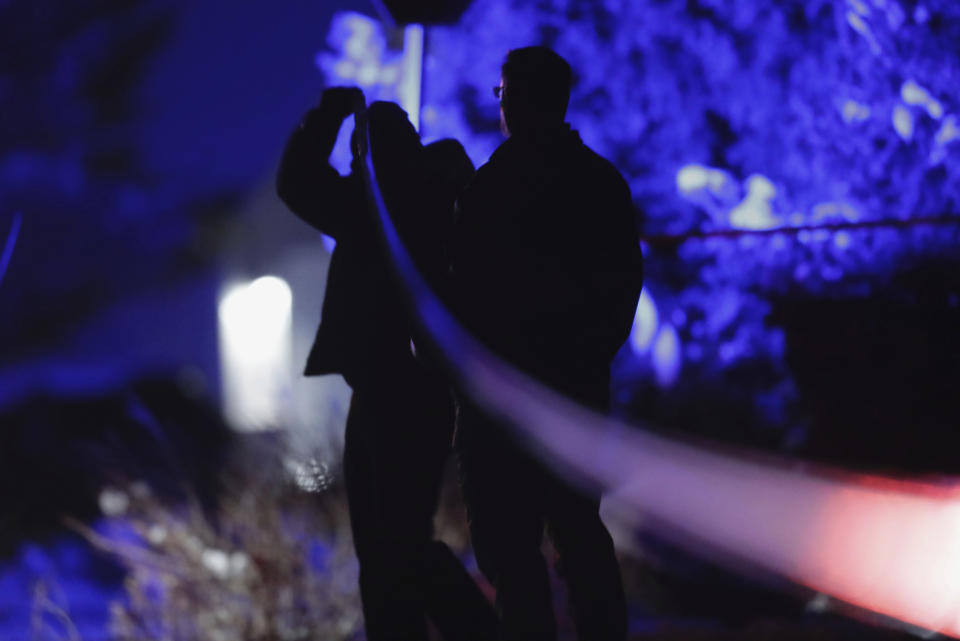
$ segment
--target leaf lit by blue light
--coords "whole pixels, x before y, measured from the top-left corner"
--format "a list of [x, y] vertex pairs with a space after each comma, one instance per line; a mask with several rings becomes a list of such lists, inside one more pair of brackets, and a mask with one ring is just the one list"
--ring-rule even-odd
[[715, 193], [721, 193], [728, 182], [728, 175], [722, 170], [693, 163], [684, 166], [677, 172], [676, 181], [677, 189], [683, 194], [688, 195], [701, 190], [708, 189]]
[[943, 115], [943, 107], [941, 103], [931, 96], [929, 92], [912, 80], [907, 80], [901, 87], [901, 98], [906, 105], [918, 105], [924, 107], [932, 118], [939, 120]]
[[351, 12], [341, 12], [334, 16], [327, 40], [330, 47], [340, 55], [333, 55], [325, 51], [317, 54], [314, 62], [320, 70], [344, 83], [357, 84], [362, 88], [367, 89], [377, 84], [384, 72], [384, 57], [386, 49], [386, 40], [381, 27], [376, 21], [362, 14]]
[[649, 348], [658, 328], [658, 313], [655, 303], [645, 287], [640, 295], [629, 339], [630, 346], [635, 354], [643, 355]]
[[867, 16], [870, 14], [870, 10], [867, 4], [862, 0], [847, 0], [848, 6], [857, 14], [861, 16]]
[[327, 40], [328, 48], [317, 53], [314, 58], [315, 65], [325, 78], [327, 86], [340, 85], [356, 85], [364, 90], [368, 103], [377, 100], [395, 101], [407, 110], [416, 126], [421, 79], [420, 58], [422, 58], [423, 28], [413, 24], [404, 30], [404, 47], [390, 46], [384, 25], [371, 17], [355, 12], [338, 12], [333, 18]]
[[747, 193], [743, 201], [730, 212], [730, 225], [737, 228], [746, 229], [770, 229], [780, 225], [780, 221], [774, 216], [771, 206], [771, 200], [776, 196], [776, 188], [769, 179], [761, 175], [752, 175], [747, 182]]
[[914, 128], [914, 119], [913, 115], [909, 109], [902, 105], [897, 105], [894, 109], [892, 115], [892, 120], [894, 128], [899, 136], [905, 141], [909, 141], [913, 138]]
[[854, 11], [848, 11], [846, 15], [848, 23], [854, 31], [858, 32], [869, 43], [871, 50], [874, 54], [879, 54], [881, 51], [880, 45], [866, 21], [864, 20], [863, 16]]
[[852, 204], [842, 201], [830, 201], [826, 202], [818, 203], [812, 208], [809, 220], [813, 223], [832, 222], [844, 221], [849, 222], [854, 222], [858, 220], [860, 216], [856, 209]]
[[852, 124], [861, 122], [866, 120], [870, 117], [871, 113], [870, 107], [854, 100], [846, 100], [843, 105], [842, 110], [842, 116], [845, 122]]
[[681, 367], [681, 354], [679, 338], [675, 329], [671, 324], [664, 324], [657, 335], [653, 350], [653, 364], [657, 382], [662, 387], [671, 387], [677, 380]]
[[834, 236], [834, 244], [837, 249], [843, 250], [849, 247], [851, 242], [850, 233], [843, 231], [838, 231]]
[[951, 114], [944, 119], [942, 124], [935, 137], [935, 140], [938, 145], [945, 145], [960, 138], [960, 128], [958, 125], [956, 116]]

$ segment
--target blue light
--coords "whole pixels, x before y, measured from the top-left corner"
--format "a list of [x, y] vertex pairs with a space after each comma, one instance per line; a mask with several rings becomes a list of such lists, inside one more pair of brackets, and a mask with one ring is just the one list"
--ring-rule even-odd
[[671, 324], [664, 324], [657, 336], [653, 351], [653, 362], [657, 383], [662, 387], [671, 387], [677, 380], [681, 367], [681, 353], [679, 337]]
[[404, 46], [400, 65], [401, 71], [398, 79], [397, 88], [398, 102], [407, 113], [414, 128], [419, 131], [420, 125], [422, 73], [425, 31], [422, 25], [408, 25], [404, 30]]
[[688, 195], [701, 190], [709, 190], [715, 193], [721, 193], [729, 178], [726, 173], [718, 169], [704, 166], [696, 163], [683, 166], [677, 173], [676, 182], [678, 191], [683, 194]]
[[336, 240], [332, 237], [325, 234], [320, 234], [322, 244], [326, 251], [330, 254], [332, 254], [337, 244]]
[[938, 145], [945, 145], [960, 138], [960, 128], [958, 125], [956, 116], [951, 114], [944, 119], [942, 124], [936, 135], [935, 140]]
[[356, 85], [363, 89], [369, 103], [378, 100], [396, 101], [407, 111], [416, 126], [418, 120], [421, 78], [421, 67], [424, 33], [423, 28], [417, 25], [411, 25], [404, 30], [404, 48], [390, 48], [384, 26], [376, 20], [360, 13], [350, 12], [338, 12], [333, 18], [327, 40], [328, 48], [315, 54], [314, 63], [325, 78], [327, 85]]
[[745, 229], [770, 229], [781, 225], [780, 221], [773, 214], [771, 203], [776, 194], [776, 189], [769, 179], [761, 175], [752, 175], [747, 182], [747, 194], [743, 201], [730, 212], [730, 226]]
[[16, 246], [23, 217], [21, 212], [14, 213], [10, 231], [7, 238], [2, 255], [0, 255], [0, 282], [1, 284], [11, 260], [15, 246]]
[[893, 126], [899, 136], [905, 141], [909, 141], [913, 138], [914, 126], [914, 118], [912, 112], [903, 105], [897, 105], [894, 109], [892, 115], [892, 120]]
[[907, 80], [901, 87], [901, 98], [906, 105], [918, 105], [924, 107], [930, 117], [939, 120], [943, 115], [943, 107], [941, 103], [931, 96], [929, 92], [912, 80]]
[[844, 250], [850, 246], [851, 238], [849, 233], [845, 231], [838, 231], [834, 236], [834, 244], [837, 249]]
[[658, 314], [656, 306], [647, 289], [644, 288], [641, 293], [635, 315], [634, 322], [629, 339], [630, 345], [635, 354], [642, 355], [649, 349], [658, 328]]
[[854, 11], [848, 11], [846, 15], [847, 21], [851, 28], [862, 36], [868, 43], [873, 54], [878, 56], [881, 52], [881, 48], [873, 32], [863, 17], [863, 16]]
[[870, 107], [854, 100], [847, 100], [843, 103], [842, 112], [842, 116], [845, 122], [849, 124], [853, 124], [865, 121], [870, 117], [871, 113]]

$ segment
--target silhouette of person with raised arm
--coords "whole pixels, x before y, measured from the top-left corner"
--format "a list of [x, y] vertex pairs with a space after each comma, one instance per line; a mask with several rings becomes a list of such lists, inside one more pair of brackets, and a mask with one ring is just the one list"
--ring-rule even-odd
[[[342, 123], [352, 113], [364, 113], [365, 96], [356, 88], [331, 88], [324, 91], [319, 106], [309, 111], [286, 145], [277, 178], [278, 195], [298, 217], [337, 240], [329, 270], [320, 328], [307, 362], [305, 375], [342, 374], [353, 390], [346, 428], [343, 466], [354, 544], [360, 566], [360, 590], [368, 640], [426, 640], [428, 617], [445, 639], [491, 639], [497, 634], [495, 612], [451, 550], [433, 537], [433, 518], [438, 503], [444, 463], [451, 451], [454, 407], [445, 383], [427, 371], [410, 353], [411, 325], [379, 238], [375, 220], [369, 212], [359, 162], [358, 136], [353, 136], [354, 159], [351, 174], [342, 177], [328, 162]], [[374, 102], [366, 112], [377, 180], [399, 231], [428, 279], [435, 282], [447, 275], [442, 236], [449, 231], [454, 199], [473, 173], [473, 165], [458, 142], [449, 140], [424, 148], [403, 110], [393, 103]]]
[[[565, 122], [572, 73], [567, 61], [546, 47], [530, 47], [509, 51], [502, 68], [501, 82], [493, 91], [500, 100], [501, 128], [507, 137], [458, 198], [450, 254], [452, 280], [451, 305], [465, 327], [499, 356], [558, 391], [600, 412], [608, 409], [610, 362], [628, 336], [642, 284], [642, 259], [629, 187], [612, 164], [589, 149]], [[463, 404], [458, 419], [456, 443], [473, 544], [480, 569], [496, 587], [503, 639], [529, 641], [554, 640], [556, 632], [546, 565], [540, 549], [545, 526], [557, 552], [559, 569], [566, 580], [573, 619], [580, 639], [592, 641], [623, 640], [626, 635], [625, 601], [611, 537], [599, 517], [599, 497], [579, 492], [522, 449], [479, 407]]]

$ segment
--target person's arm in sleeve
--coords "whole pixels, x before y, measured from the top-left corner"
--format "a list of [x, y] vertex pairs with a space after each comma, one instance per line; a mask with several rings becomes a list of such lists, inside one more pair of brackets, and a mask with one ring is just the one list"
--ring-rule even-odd
[[620, 179], [609, 200], [610, 214], [603, 227], [604, 231], [603, 251], [596, 254], [588, 262], [595, 265], [590, 286], [594, 300], [592, 307], [603, 312], [593, 315], [594, 327], [590, 330], [598, 333], [597, 339], [611, 359], [626, 340], [632, 328], [636, 308], [643, 284], [643, 254], [639, 243], [638, 222], [638, 212], [633, 203], [626, 183]]
[[476, 275], [480, 262], [481, 241], [479, 237], [481, 224], [483, 220], [481, 197], [484, 188], [476, 183], [482, 182], [483, 176], [479, 171], [470, 183], [456, 198], [453, 208], [452, 222], [446, 249], [449, 267], [446, 291], [448, 304], [457, 316], [463, 312], [465, 298], [476, 287]]
[[307, 223], [333, 238], [338, 238], [352, 226], [350, 218], [357, 215], [355, 209], [363, 203], [362, 183], [358, 175], [341, 176], [328, 162], [344, 119], [364, 106], [364, 97], [359, 89], [338, 87], [325, 90], [318, 106], [307, 112], [299, 126], [290, 135], [282, 156], [276, 182], [277, 193], [290, 210]]
[[616, 251], [612, 252], [613, 259], [612, 282], [616, 284], [612, 292], [612, 301], [614, 326], [612, 331], [610, 348], [614, 354], [627, 339], [632, 327], [636, 309], [643, 285], [644, 273], [644, 261], [639, 239], [639, 225], [642, 220], [642, 215], [633, 204], [629, 189], [625, 187], [621, 199], [620, 215], [617, 219], [619, 244]]

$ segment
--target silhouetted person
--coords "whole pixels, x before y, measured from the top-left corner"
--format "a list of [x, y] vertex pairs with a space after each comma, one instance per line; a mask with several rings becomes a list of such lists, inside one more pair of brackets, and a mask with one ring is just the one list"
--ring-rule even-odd
[[[368, 640], [426, 640], [426, 614], [446, 639], [489, 639], [495, 635], [496, 614], [448, 546], [433, 539], [433, 518], [438, 502], [444, 463], [450, 452], [453, 426], [452, 402], [444, 382], [431, 376], [410, 353], [410, 323], [379, 240], [375, 220], [368, 211], [354, 137], [354, 171], [343, 177], [327, 162], [344, 119], [364, 107], [364, 96], [358, 89], [334, 88], [324, 91], [319, 106], [309, 111], [286, 145], [277, 180], [278, 194], [294, 213], [337, 241], [330, 265], [320, 327], [308, 360], [305, 375], [342, 374], [353, 390], [346, 428], [343, 465], [354, 544], [360, 566], [360, 588]], [[382, 192], [400, 232], [428, 279], [435, 280], [446, 271], [441, 245], [449, 228], [454, 198], [473, 173], [473, 167], [459, 143], [447, 140], [424, 149], [404, 112], [394, 103], [376, 102], [367, 111], [375, 169]]]
[[[627, 338], [642, 284], [642, 262], [629, 187], [615, 168], [583, 144], [577, 133], [564, 123], [572, 74], [567, 62], [547, 48], [531, 47], [510, 51], [503, 65], [501, 83], [494, 91], [500, 99], [502, 129], [507, 137], [459, 198], [451, 248], [452, 303], [463, 324], [501, 357], [555, 389], [597, 410], [608, 409], [609, 367], [614, 355]], [[553, 640], [556, 634], [547, 570], [540, 548], [545, 525], [557, 551], [579, 638], [588, 641], [624, 640], [626, 633], [625, 601], [611, 537], [599, 517], [599, 497], [579, 493], [512, 441], [502, 428], [467, 403], [459, 413], [456, 444], [474, 548], [480, 568], [496, 587], [503, 639], [528, 641]]]

